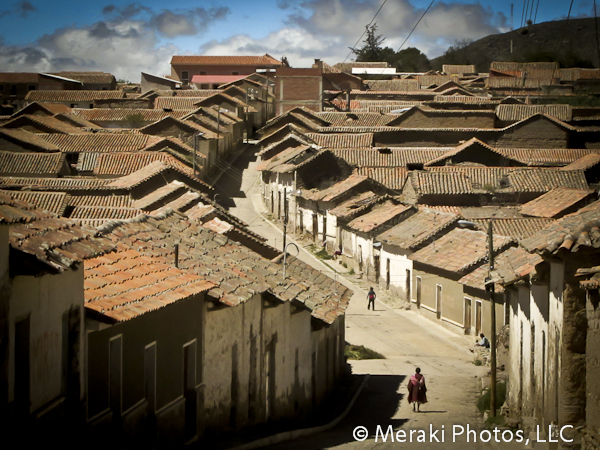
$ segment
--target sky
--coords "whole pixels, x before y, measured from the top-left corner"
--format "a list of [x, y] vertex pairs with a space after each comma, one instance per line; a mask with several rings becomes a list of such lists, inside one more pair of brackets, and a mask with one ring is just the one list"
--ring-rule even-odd
[[[142, 3], [125, 0], [3, 0], [0, 4], [0, 71], [13, 72], [99, 71], [110, 72], [118, 78], [140, 83], [140, 71], [162, 76], [170, 73], [170, 60], [173, 55], [262, 55], [267, 53], [278, 59], [285, 55], [292, 67], [310, 67], [316, 57], [330, 64], [353, 60], [348, 48], [363, 45], [361, 36], [380, 8], [376, 17], [377, 33], [386, 38], [382, 45], [398, 50], [430, 4], [430, 0], [182, 0], [173, 3], [162, 0], [147, 0]], [[518, 28], [529, 18], [536, 23], [567, 18], [571, 0], [515, 0], [511, 22], [511, 3], [497, 0], [465, 0], [443, 1], [435, 0], [403, 48], [416, 47], [430, 58], [438, 57], [457, 40], [468, 39], [476, 40], [487, 35], [506, 32]], [[570, 18], [594, 17], [594, 0], [574, 0]]]

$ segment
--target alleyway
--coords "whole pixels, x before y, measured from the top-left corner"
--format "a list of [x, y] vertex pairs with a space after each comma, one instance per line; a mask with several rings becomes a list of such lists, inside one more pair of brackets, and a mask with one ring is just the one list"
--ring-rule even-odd
[[[378, 289], [378, 298], [375, 311], [367, 311], [366, 293], [368, 286], [362, 281], [345, 279], [338, 276], [338, 280], [353, 289], [355, 293], [346, 315], [346, 341], [352, 344], [363, 345], [384, 355], [387, 359], [352, 361], [353, 374], [371, 374], [371, 378], [348, 417], [330, 431], [295, 441], [268, 448], [277, 449], [301, 449], [344, 448], [361, 449], [384, 448], [411, 444], [391, 443], [389, 437], [387, 443], [375, 442], [377, 424], [386, 430], [388, 425], [408, 431], [427, 429], [427, 443], [416, 444], [424, 448], [490, 448], [490, 444], [478, 443], [467, 445], [464, 437], [457, 438], [457, 444], [452, 444], [452, 425], [460, 424], [481, 430], [483, 422], [476, 408], [476, 400], [481, 390], [481, 378], [490, 369], [473, 365], [473, 356], [468, 350], [471, 340], [455, 334], [411, 311], [391, 308], [387, 303], [399, 308], [402, 302], [389, 301], [384, 292]], [[226, 171], [217, 184], [221, 204], [228, 207], [231, 212], [249, 224], [252, 230], [268, 238], [270, 244], [281, 248], [282, 238], [281, 232], [259, 214], [264, 208], [260, 194], [258, 174], [254, 169], [254, 146], [249, 146], [248, 150], [237, 159], [233, 169]], [[416, 366], [421, 368], [427, 382], [429, 403], [423, 406], [421, 413], [414, 413], [406, 400], [406, 385]], [[332, 267], [324, 264], [298, 243], [301, 250], [299, 257], [332, 277], [336, 276]], [[429, 425], [434, 429], [445, 429], [444, 443], [429, 442]], [[355, 442], [352, 431], [358, 426], [365, 426], [370, 436], [363, 442]], [[441, 431], [436, 436], [441, 440]]]

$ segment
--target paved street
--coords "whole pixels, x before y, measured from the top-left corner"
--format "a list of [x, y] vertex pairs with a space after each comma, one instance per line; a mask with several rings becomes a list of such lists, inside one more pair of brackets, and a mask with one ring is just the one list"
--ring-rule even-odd
[[[418, 436], [415, 430], [427, 430], [425, 443], [418, 443], [423, 448], [491, 448], [490, 444], [476, 443], [466, 444], [464, 437], [459, 437], [456, 444], [452, 444], [452, 426], [458, 423], [480, 430], [483, 422], [475, 404], [481, 389], [481, 378], [489, 368], [475, 366], [468, 348], [471, 341], [452, 333], [441, 326], [422, 317], [418, 313], [404, 309], [394, 309], [379, 299], [387, 300], [385, 292], [379, 291], [375, 311], [367, 311], [366, 293], [368, 286], [362, 281], [337, 278], [343, 283], [353, 289], [355, 293], [346, 315], [346, 339], [350, 344], [364, 345], [384, 355], [387, 359], [352, 361], [353, 374], [372, 374], [368, 384], [349, 415], [337, 426], [328, 432], [270, 447], [274, 449], [362, 449], [385, 448], [410, 444], [392, 443], [390, 437], [385, 444], [380, 436], [376, 439], [377, 424], [386, 430], [389, 425], [407, 432], [407, 440], [412, 429], [414, 446]], [[254, 168], [254, 149], [252, 147], [235, 162], [235, 170], [228, 170], [217, 184], [221, 204], [227, 205], [232, 213], [249, 223], [252, 230], [268, 238], [270, 244], [281, 248], [282, 234], [275, 226], [261, 218], [260, 214], [264, 209], [260, 195], [258, 175]], [[421, 413], [414, 413], [406, 400], [408, 378], [417, 366], [421, 368], [427, 382], [429, 403], [423, 405]], [[301, 249], [300, 258], [333, 277], [335, 272], [298, 244]], [[365, 426], [370, 437], [361, 443], [353, 440], [353, 430], [358, 426]], [[443, 443], [430, 442], [430, 427], [445, 431]], [[441, 442], [442, 438], [440, 430], [436, 436]], [[398, 307], [399, 302], [387, 302]]]

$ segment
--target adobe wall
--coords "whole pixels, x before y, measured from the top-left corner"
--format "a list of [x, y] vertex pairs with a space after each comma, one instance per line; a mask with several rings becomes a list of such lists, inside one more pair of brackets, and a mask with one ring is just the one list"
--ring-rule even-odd
[[587, 290], [586, 308], [588, 325], [586, 345], [586, 386], [587, 394], [586, 417], [586, 434], [584, 437], [583, 450], [600, 450], [600, 383], [597, 382], [600, 380], [600, 299], [599, 290]]

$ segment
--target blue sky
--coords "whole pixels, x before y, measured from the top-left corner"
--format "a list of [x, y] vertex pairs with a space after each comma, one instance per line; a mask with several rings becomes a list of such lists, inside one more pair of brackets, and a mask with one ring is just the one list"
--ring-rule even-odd
[[[139, 2], [108, 0], [34, 0], [22, 1], [4, 0], [0, 6], [0, 71], [102, 70], [133, 81], [139, 81], [141, 71], [164, 75], [169, 73], [169, 61], [173, 54], [228, 54], [247, 55], [268, 53], [277, 58], [285, 55], [294, 67], [308, 67], [316, 57], [332, 64], [343, 61], [348, 56], [348, 47], [353, 46], [384, 0], [267, 0], [197, 1], [181, 0], [172, 3], [158, 0]], [[511, 3], [487, 0], [475, 1], [436, 1], [406, 45], [417, 47], [431, 58], [438, 56], [457, 39], [478, 39], [489, 34], [509, 31], [511, 26]], [[431, 0], [387, 0], [376, 20], [379, 33], [386, 37], [385, 44], [397, 50]], [[527, 9], [526, 17], [536, 18], [536, 23], [567, 17], [570, 0], [522, 0], [514, 3], [514, 28], [519, 28], [523, 20], [523, 9]], [[593, 0], [574, 0], [571, 17], [593, 17]]]

